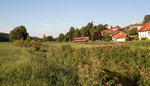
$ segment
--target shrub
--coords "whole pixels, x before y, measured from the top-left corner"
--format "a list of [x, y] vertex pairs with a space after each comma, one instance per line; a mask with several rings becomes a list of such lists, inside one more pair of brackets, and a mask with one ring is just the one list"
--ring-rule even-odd
[[148, 37], [145, 37], [141, 38], [141, 40], [146, 40], [147, 38]]
[[24, 26], [20, 26], [15, 28], [13, 28], [15, 29], [11, 31], [9, 37], [10, 41], [21, 40], [21, 39], [25, 40], [27, 38], [28, 34], [25, 27]]
[[39, 41], [32, 41], [29, 46], [33, 49], [31, 50], [38, 51], [39, 51], [41, 46], [42, 46], [41, 42]]

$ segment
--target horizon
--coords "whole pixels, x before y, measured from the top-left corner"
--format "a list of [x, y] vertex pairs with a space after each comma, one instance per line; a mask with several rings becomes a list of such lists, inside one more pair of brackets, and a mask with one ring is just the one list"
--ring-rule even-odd
[[0, 21], [0, 32], [8, 33], [16, 27], [22, 25], [26, 27], [28, 32], [30, 36], [33, 36], [42, 38], [43, 34], [50, 35], [54, 37], [55, 39], [61, 33], [65, 33], [69, 31], [70, 27], [79, 28], [79, 29], [83, 26], [87, 25], [89, 22], [93, 21], [94, 26], [95, 25], [102, 24], [106, 24], [114, 26], [118, 25], [122, 27], [132, 24], [132, 19], [134, 19], [135, 23], [141, 23], [143, 20], [145, 15], [148, 15], [150, 10], [149, 5], [150, 1], [146, 0], [141, 1], [139, 0], [134, 0], [130, 1], [130, 0], [123, 1], [115, 0], [111, 1], [107, 0], [103, 1], [95, 0], [92, 1], [88, 0], [75, 0], [77, 1], [69, 0], [65, 0], [61, 1], [57, 0], [54, 1], [50, 0], [43, 0], [45, 1], [37, 0], [38, 1], [32, 0], [6, 0], [2, 0], [0, 4], [0, 14], [1, 12]]

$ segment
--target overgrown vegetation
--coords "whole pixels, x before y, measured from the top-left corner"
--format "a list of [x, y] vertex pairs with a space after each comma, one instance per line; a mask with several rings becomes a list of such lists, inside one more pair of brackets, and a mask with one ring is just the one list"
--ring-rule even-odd
[[[120, 86], [120, 85], [127, 86], [136, 86], [134, 85], [145, 86], [150, 85], [150, 72], [149, 74], [150, 68], [150, 52], [149, 48], [141, 48], [136, 46], [144, 46], [148, 47], [149, 43], [147, 42], [138, 43], [134, 42], [128, 43], [109, 43], [89, 44], [87, 43], [82, 45], [95, 45], [87, 48], [81, 46], [76, 48], [77, 47], [71, 47], [74, 45], [66, 44], [50, 44], [48, 43], [44, 44], [39, 41], [32, 41], [26, 46], [27, 41], [21, 40], [15, 45], [21, 45], [21, 47], [16, 47], [9, 43], [1, 43], [0, 47], [0, 85], [4, 86], [9, 85], [35, 85], [42, 86], [40, 85], [51, 86], [99, 86], [104, 85], [115, 86], [113, 85]], [[131, 44], [135, 46], [131, 48]]]

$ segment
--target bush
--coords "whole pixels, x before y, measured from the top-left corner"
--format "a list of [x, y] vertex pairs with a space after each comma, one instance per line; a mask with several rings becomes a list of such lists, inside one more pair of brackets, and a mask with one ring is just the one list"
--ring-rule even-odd
[[139, 40], [138, 36], [134, 36], [136, 37], [130, 37], [130, 41], [137, 40]]
[[147, 38], [148, 37], [145, 37], [141, 38], [141, 40], [146, 40]]
[[14, 28], [10, 33], [9, 37], [10, 41], [21, 40], [21, 39], [25, 40], [27, 38], [28, 34], [25, 27], [24, 26], [21, 26]]

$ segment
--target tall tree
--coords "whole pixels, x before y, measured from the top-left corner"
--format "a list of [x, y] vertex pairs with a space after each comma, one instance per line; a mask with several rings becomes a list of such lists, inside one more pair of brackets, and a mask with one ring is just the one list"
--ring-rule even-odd
[[10, 41], [18, 40], [22, 39], [25, 40], [27, 38], [28, 34], [26, 28], [26, 27], [21, 25], [21, 26], [14, 28], [10, 33], [9, 37]]
[[74, 39], [76, 37], [80, 37], [81, 35], [80, 30], [77, 28], [75, 31], [74, 35]]
[[85, 26], [87, 27], [85, 27], [88, 34], [88, 37], [91, 38], [91, 36], [90, 32], [93, 27], [93, 22], [94, 21], [90, 22]]
[[42, 40], [44, 42], [48, 41], [47, 40], [47, 38], [45, 34], [44, 33]]
[[150, 15], [145, 15], [143, 23], [145, 23], [150, 22]]
[[47, 36], [47, 41], [54, 41], [54, 40], [53, 36]]
[[93, 37], [95, 32], [96, 32], [96, 26], [94, 26], [90, 31], [90, 38], [93, 42], [94, 41]]
[[89, 36], [89, 35], [85, 27], [82, 27], [80, 30], [81, 33], [81, 37], [84, 37]]
[[57, 38], [57, 42], [63, 42], [65, 37], [66, 36], [62, 33], [58, 35], [60, 36]]
[[107, 32], [103, 33], [103, 41], [110, 41], [112, 37], [111, 38], [111, 33], [110, 32]]
[[67, 42], [69, 41], [69, 35], [70, 35], [68, 31], [65, 36], [64, 41]]
[[96, 26], [98, 27], [97, 28], [96, 27], [97, 31], [103, 31], [105, 28], [106, 27], [101, 24], [100, 24]]
[[74, 27], [70, 27], [69, 34], [69, 41], [73, 41], [73, 37], [74, 39], [73, 35], [75, 32], [75, 31]]

